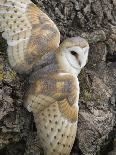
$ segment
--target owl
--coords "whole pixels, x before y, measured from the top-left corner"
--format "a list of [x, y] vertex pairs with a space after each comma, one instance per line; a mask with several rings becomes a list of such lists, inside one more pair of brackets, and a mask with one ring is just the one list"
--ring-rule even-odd
[[84, 39], [80, 37], [75, 37], [69, 38], [65, 40], [60, 44], [60, 33], [57, 27], [52, 20], [29, 0], [0, 0], [0, 22], [1, 20], [0, 30], [2, 33], [3, 38], [7, 40], [8, 48], [7, 50], [9, 62], [12, 68], [17, 72], [21, 74], [25, 73], [29, 73], [29, 86], [27, 91], [25, 94], [24, 105], [28, 111], [33, 113], [36, 126], [37, 130], [37, 134], [40, 140], [45, 155], [69, 155], [71, 151], [75, 139], [77, 128], [78, 115], [79, 107], [78, 109], [79, 91], [79, 82], [77, 77], [83, 67], [86, 65], [88, 57], [89, 50], [89, 46], [88, 42]]

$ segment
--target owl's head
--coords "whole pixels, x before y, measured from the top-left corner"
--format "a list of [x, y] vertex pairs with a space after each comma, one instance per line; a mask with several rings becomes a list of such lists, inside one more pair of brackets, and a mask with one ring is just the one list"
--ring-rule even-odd
[[88, 42], [84, 39], [80, 37], [74, 37], [67, 39], [60, 45], [59, 49], [60, 49], [58, 53], [59, 53], [59, 57], [58, 60], [60, 61], [61, 67], [67, 71], [68, 72], [72, 73], [76, 73], [78, 75], [81, 69], [86, 65], [88, 57], [89, 50], [89, 46]]

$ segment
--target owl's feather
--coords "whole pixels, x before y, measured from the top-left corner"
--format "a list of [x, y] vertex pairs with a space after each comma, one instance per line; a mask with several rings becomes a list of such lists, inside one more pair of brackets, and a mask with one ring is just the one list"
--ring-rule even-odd
[[55, 74], [44, 76], [34, 82], [27, 93], [25, 101], [25, 105], [28, 110], [33, 112], [38, 134], [43, 148], [44, 148], [44, 153], [47, 155], [67, 155], [71, 152], [72, 146], [74, 142], [76, 134], [77, 127], [78, 113], [78, 98], [79, 90], [77, 86], [77, 79], [73, 75], [66, 73], [63, 74], [59, 73], [55, 73]]
[[[47, 155], [67, 155], [71, 152], [72, 146], [74, 142], [76, 134], [77, 128], [77, 120], [76, 120], [72, 122], [61, 114], [63, 113], [61, 112], [59, 107], [60, 101], [57, 102], [57, 101], [47, 107], [43, 111], [39, 111], [36, 113], [34, 113], [34, 116], [38, 133], [42, 146], [44, 149], [44, 153]], [[67, 110], [66, 108], [65, 110]]]
[[44, 54], [55, 50], [59, 46], [60, 38], [60, 34], [58, 29], [52, 20], [44, 13], [29, 0], [16, 0], [18, 1], [12, 0], [0, 0], [0, 20], [1, 24], [0, 27], [0, 31], [4, 33], [2, 34], [3, 38], [7, 40], [8, 48], [8, 54], [9, 60], [11, 67], [15, 69], [18, 73], [26, 72], [30, 71], [33, 67], [41, 58]]
[[[60, 101], [61, 101], [66, 98], [68, 101], [70, 105], [74, 105], [79, 98], [79, 85], [77, 77], [68, 73], [53, 73], [49, 74], [49, 72], [47, 75], [39, 77], [39, 79], [36, 79], [36, 80], [30, 87], [27, 93], [25, 98], [29, 101], [29, 105], [30, 103], [30, 95], [34, 96], [36, 99], [37, 100], [41, 100], [41, 98], [38, 99], [38, 96], [39, 94], [51, 97], [55, 100]], [[50, 99], [45, 100], [48, 101], [47, 103], [49, 103], [49, 100]], [[63, 109], [63, 105], [61, 103], [61, 105]], [[27, 100], [26, 103], [28, 103]], [[46, 105], [45, 103], [44, 106]], [[38, 107], [39, 109], [39, 104]], [[37, 99], [36, 97], [37, 95]]]
[[0, 30], [2, 33], [3, 38], [7, 40], [8, 48], [8, 56], [10, 64], [12, 68], [19, 73], [26, 73], [32, 70], [30, 77], [30, 83], [28, 91], [26, 93], [24, 104], [28, 110], [33, 112], [38, 134], [40, 140], [45, 154], [48, 155], [69, 155], [71, 151], [76, 135], [78, 115], [79, 84], [78, 79], [75, 75], [78, 75], [82, 67], [84, 67], [86, 63], [88, 55], [88, 50], [89, 46], [86, 40], [80, 37], [74, 37], [67, 39], [59, 46], [60, 38], [60, 34], [58, 29], [52, 20], [29, 0], [0, 0], [0, 23], [1, 21]]

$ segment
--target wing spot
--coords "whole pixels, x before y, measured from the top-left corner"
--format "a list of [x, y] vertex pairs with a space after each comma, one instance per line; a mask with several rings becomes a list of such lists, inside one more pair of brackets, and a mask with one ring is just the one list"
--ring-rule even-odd
[[17, 13], [17, 10], [14, 10], [14, 13]]
[[64, 147], [67, 145], [63, 144], [63, 148]]
[[55, 124], [58, 124], [58, 121], [55, 121]]
[[54, 118], [58, 117], [56, 116], [58, 115], [54, 115]]
[[51, 131], [55, 130], [53, 129], [55, 128], [51, 128]]
[[13, 15], [11, 15], [10, 18], [13, 18]]
[[44, 128], [47, 129], [47, 126], [45, 124]]
[[18, 16], [18, 18], [21, 18], [21, 16]]
[[64, 123], [64, 121], [62, 121], [62, 126]]
[[42, 114], [43, 117], [44, 115], [44, 113], [40, 113]]
[[58, 132], [61, 132], [61, 129], [58, 129]]
[[15, 4], [13, 3], [10, 5], [15, 6]]
[[54, 152], [57, 150], [53, 149], [53, 153]]
[[55, 139], [58, 137], [54, 136], [54, 140]]
[[52, 123], [52, 120], [49, 120], [49, 123]]

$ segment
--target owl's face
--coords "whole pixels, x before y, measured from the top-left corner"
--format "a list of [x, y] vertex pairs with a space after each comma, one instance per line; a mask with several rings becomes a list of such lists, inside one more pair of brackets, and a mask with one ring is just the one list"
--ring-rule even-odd
[[86, 47], [82, 48], [78, 46], [73, 46], [75, 47], [72, 47], [64, 49], [64, 53], [66, 58], [68, 62], [73, 68], [77, 69], [81, 69], [86, 65], [88, 56], [89, 48], [90, 47]]
[[89, 46], [88, 42], [84, 39], [80, 37], [75, 37], [68, 39], [64, 41], [61, 45], [60, 49], [62, 57], [58, 58], [63, 60], [59, 62], [62, 63], [63, 68], [67, 71], [67, 72], [77, 74], [77, 75], [79, 74], [81, 69], [86, 65], [88, 57], [89, 50]]

